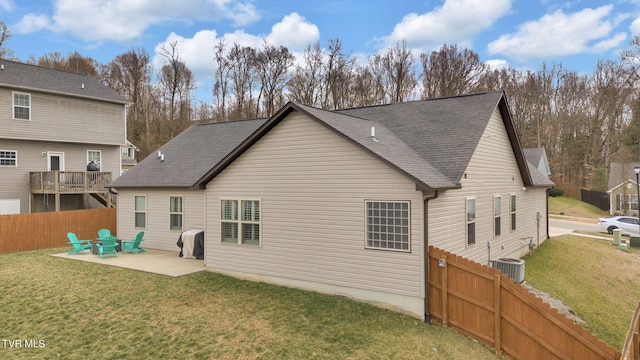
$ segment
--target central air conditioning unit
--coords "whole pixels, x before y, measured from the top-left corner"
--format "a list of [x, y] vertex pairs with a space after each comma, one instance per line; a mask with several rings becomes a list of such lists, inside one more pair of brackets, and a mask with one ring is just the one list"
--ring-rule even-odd
[[500, 258], [492, 261], [493, 267], [499, 270], [517, 283], [522, 283], [524, 280], [525, 267], [525, 263], [523, 260], [510, 258]]

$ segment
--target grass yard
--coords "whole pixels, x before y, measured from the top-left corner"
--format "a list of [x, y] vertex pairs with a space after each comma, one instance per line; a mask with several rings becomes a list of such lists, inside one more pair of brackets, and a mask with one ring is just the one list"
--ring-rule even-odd
[[69, 249], [52, 249], [40, 251], [0, 255], [0, 339], [9, 340], [34, 341], [38, 348], [11, 348], [5, 340], [0, 350], [1, 359], [239, 359], [499, 359], [491, 348], [478, 343], [451, 329], [426, 324], [414, 318], [348, 299], [240, 280], [208, 272], [173, 278], [96, 264], [55, 258], [48, 255]]
[[549, 197], [549, 215], [561, 215], [593, 219], [597, 219], [600, 217], [609, 217], [608, 212], [602, 210], [595, 206], [569, 197], [562, 196], [558, 197]]
[[573, 312], [587, 322], [586, 327], [595, 335], [616, 349], [621, 349], [630, 324], [631, 318], [640, 298], [640, 255], [637, 250], [627, 253], [621, 251], [607, 242], [578, 236], [566, 235], [548, 240], [530, 256], [525, 257], [525, 279], [527, 283], [550, 294], [572, 308]]

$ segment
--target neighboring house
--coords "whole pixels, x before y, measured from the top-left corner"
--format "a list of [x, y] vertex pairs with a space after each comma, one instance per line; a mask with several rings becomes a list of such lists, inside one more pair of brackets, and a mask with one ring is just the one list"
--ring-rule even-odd
[[611, 215], [638, 215], [638, 198], [636, 176], [634, 169], [636, 163], [626, 162], [628, 163], [616, 163], [610, 163], [609, 179], [607, 192], [609, 195], [609, 211]]
[[[485, 264], [499, 257], [519, 257], [528, 251], [530, 246], [548, 239], [547, 204], [546, 190], [554, 184], [534, 167], [529, 167], [520, 147], [504, 93], [494, 92], [472, 95], [335, 111], [327, 111], [290, 102], [269, 119], [256, 124], [256, 130], [230, 140], [223, 137], [232, 131], [215, 133], [194, 126], [160, 149], [164, 162], [154, 154], [112, 184], [119, 189], [118, 234], [131, 237], [139, 230], [154, 232], [149, 245], [176, 250], [177, 233], [169, 234], [172, 216], [176, 214], [175, 199], [185, 197], [181, 217], [195, 219], [188, 227], [205, 229], [205, 266], [212, 271], [250, 279], [347, 296], [388, 306], [423, 318], [428, 307], [428, 246], [432, 245]], [[217, 152], [210, 143], [227, 142]], [[207, 169], [188, 169], [187, 160], [192, 168], [202, 163]], [[162, 236], [162, 244], [153, 243], [155, 236]], [[193, 144], [183, 150], [179, 144]], [[195, 208], [186, 208], [189, 200]], [[215, 129], [225, 124], [212, 124]]]
[[121, 146], [121, 174], [127, 171], [133, 167], [137, 164], [137, 152], [140, 150], [128, 140], [126, 140], [126, 144]]
[[538, 147], [536, 148], [523, 148], [523, 152], [526, 159], [529, 162], [541, 173], [549, 178], [551, 174], [551, 171], [547, 157], [544, 147]]
[[[121, 145], [126, 142], [126, 122], [125, 111], [128, 101], [91, 76], [78, 74], [0, 59], [0, 171], [0, 214], [4, 214], [77, 209], [87, 206], [89, 194], [108, 203], [108, 193], [105, 186], [120, 174]], [[91, 167], [98, 171], [86, 171], [91, 161], [97, 163]]]

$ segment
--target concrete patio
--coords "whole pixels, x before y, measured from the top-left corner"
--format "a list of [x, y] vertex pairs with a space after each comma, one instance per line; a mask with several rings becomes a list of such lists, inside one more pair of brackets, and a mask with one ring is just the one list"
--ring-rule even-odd
[[104, 265], [120, 267], [129, 269], [175, 277], [191, 274], [200, 271], [204, 271], [204, 260], [188, 259], [178, 257], [179, 251], [166, 251], [147, 249], [147, 251], [139, 254], [134, 254], [127, 252], [126, 254], [118, 253], [118, 257], [109, 257], [103, 259], [86, 251], [85, 254], [77, 254], [69, 255], [65, 253], [52, 254], [51, 256], [59, 258], [73, 260], [97, 263]]

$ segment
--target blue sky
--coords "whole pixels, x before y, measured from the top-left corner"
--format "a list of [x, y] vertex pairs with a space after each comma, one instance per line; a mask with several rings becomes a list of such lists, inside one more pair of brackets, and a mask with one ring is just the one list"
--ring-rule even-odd
[[285, 45], [296, 55], [300, 55], [306, 46], [318, 42], [325, 48], [329, 39], [341, 38], [344, 50], [358, 56], [364, 63], [368, 55], [404, 40], [417, 53], [438, 50], [444, 43], [471, 49], [480, 55], [482, 60], [496, 66], [508, 65], [515, 68], [537, 70], [544, 60], [548, 63], [561, 62], [566, 68], [591, 73], [599, 59], [618, 59], [620, 51], [629, 48], [629, 42], [640, 30], [640, 0], [597, 1], [587, 0], [437, 0], [421, 1], [399, 0], [86, 0], [0, 0], [0, 20], [9, 26], [13, 36], [6, 44], [20, 60], [26, 61], [30, 55], [37, 57], [50, 52], [59, 52], [63, 55], [75, 51], [104, 63], [133, 48], [144, 48], [154, 59], [154, 67], [162, 66], [162, 58], [154, 54], [163, 45], [175, 41], [181, 58], [194, 73], [199, 86], [198, 97], [210, 101], [210, 80], [214, 74], [213, 48], [219, 39], [247, 46], [259, 47], [266, 40], [275, 45]]

